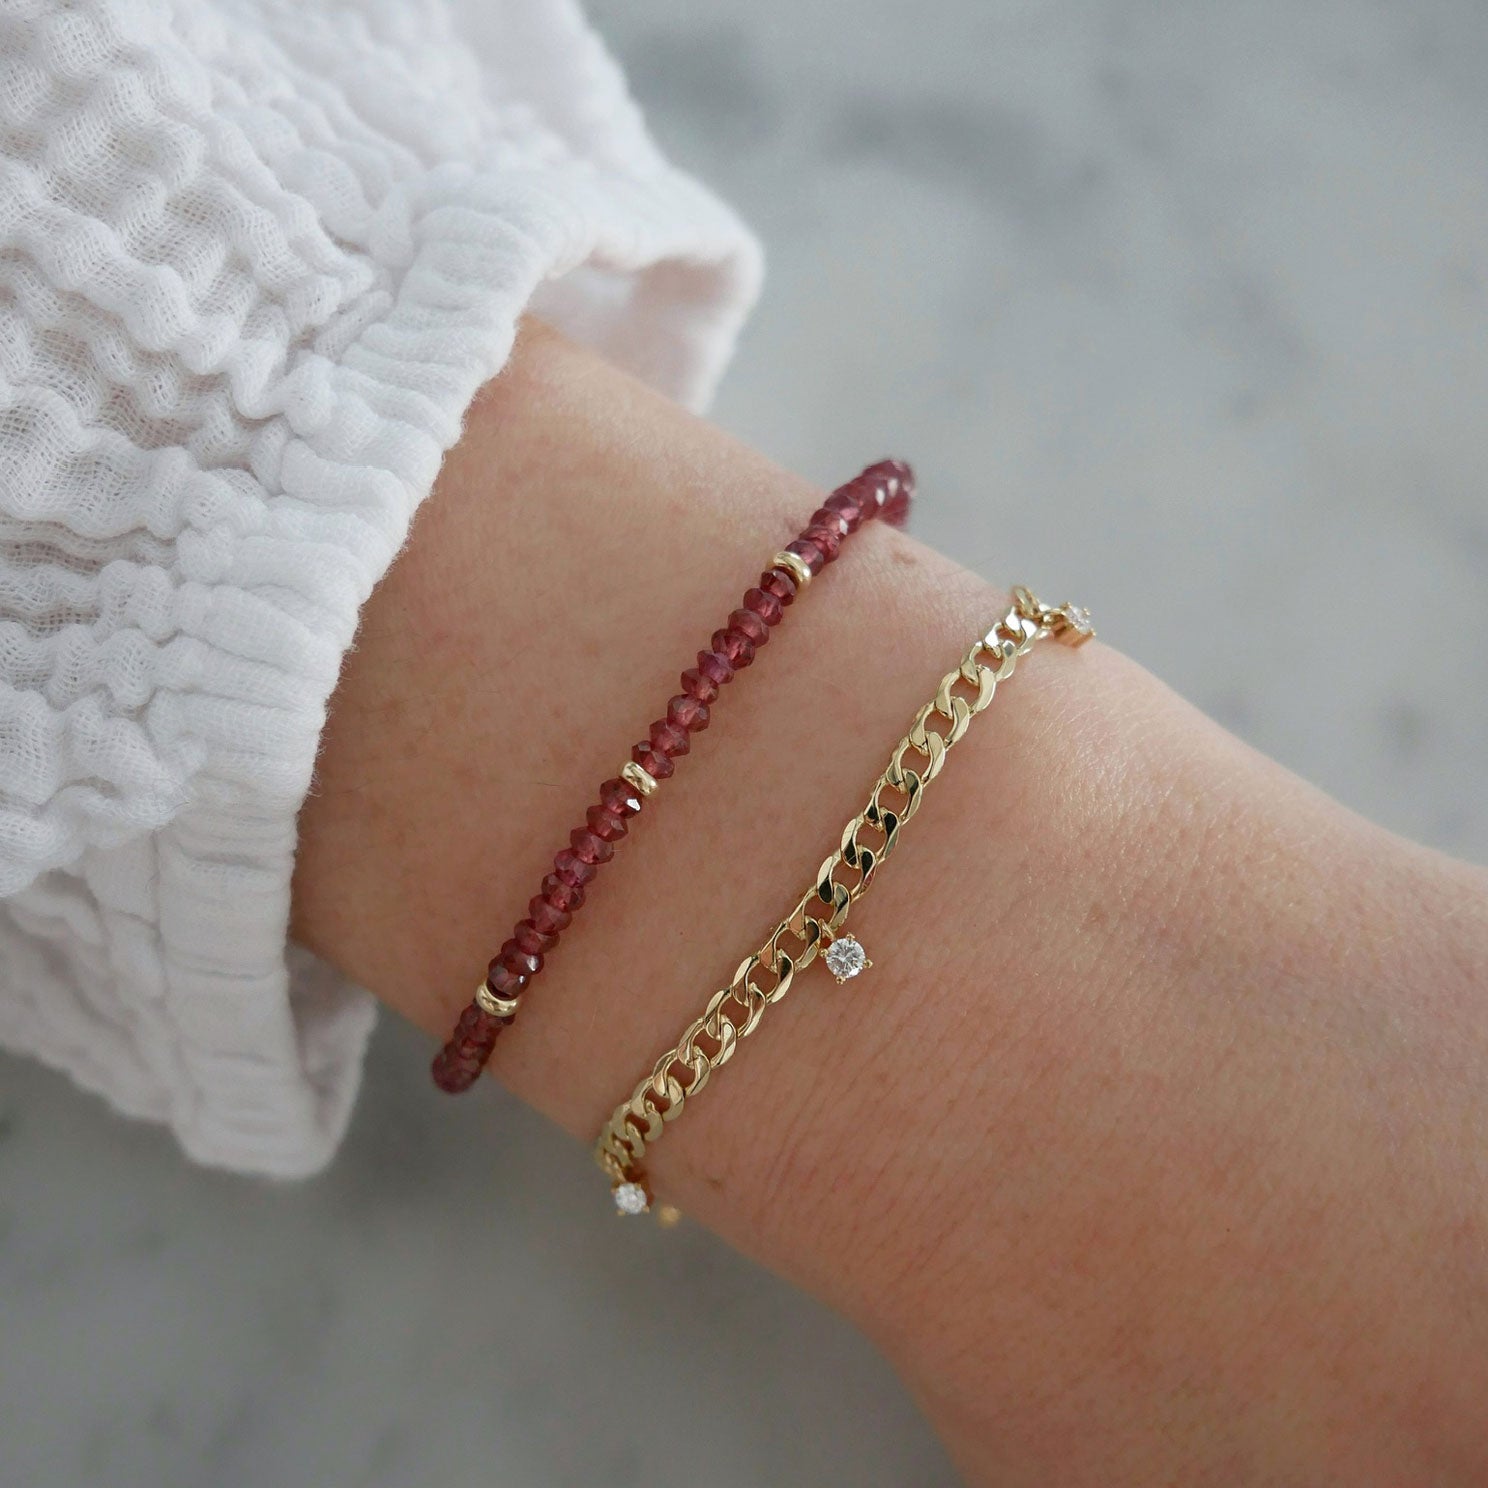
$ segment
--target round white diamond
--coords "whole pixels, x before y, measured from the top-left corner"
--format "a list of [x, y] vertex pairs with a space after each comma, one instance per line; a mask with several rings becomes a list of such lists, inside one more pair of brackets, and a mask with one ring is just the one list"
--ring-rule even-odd
[[1088, 608], [1076, 605], [1067, 605], [1064, 610], [1070, 624], [1077, 630], [1084, 631], [1091, 629], [1091, 616]]
[[825, 953], [825, 961], [830, 973], [842, 980], [855, 976], [865, 969], [867, 958], [863, 946], [852, 936], [844, 936], [834, 940]]
[[645, 1213], [649, 1208], [649, 1198], [643, 1185], [631, 1182], [623, 1182], [613, 1189], [613, 1197], [617, 1210], [624, 1215], [634, 1215]]

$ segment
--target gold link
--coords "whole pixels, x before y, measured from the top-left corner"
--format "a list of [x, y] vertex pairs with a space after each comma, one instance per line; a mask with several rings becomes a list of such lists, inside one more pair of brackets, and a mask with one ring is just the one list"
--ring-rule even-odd
[[[810, 964], [841, 931], [850, 910], [896, 847], [902, 826], [917, 812], [925, 786], [939, 775], [948, 754], [1030, 648], [1045, 637], [1076, 646], [1095, 635], [1087, 612], [1073, 604], [1047, 608], [1027, 588], [1014, 588], [1012, 607], [941, 681], [933, 699], [919, 711], [872, 790], [866, 807], [844, 829], [838, 849], [824, 861], [815, 881], [761, 948], [742, 959], [731, 983], [713, 995], [702, 1017], [693, 1022], [614, 1112], [595, 1142], [595, 1161], [613, 1182], [646, 1183], [641, 1162], [646, 1150], [754, 1030], [766, 1009], [787, 995], [798, 972]], [[812, 575], [795, 554], [781, 552], [771, 562], [806, 584]], [[649, 788], [633, 778], [630, 764], [621, 773], [648, 796], [657, 784], [648, 775]], [[880, 798], [887, 792], [904, 798], [901, 807], [889, 808]], [[785, 936], [803, 947], [793, 956], [779, 944]], [[866, 831], [883, 836], [876, 847], [858, 839]], [[855, 885], [836, 879], [838, 870], [859, 875]], [[924, 763], [911, 767], [904, 760], [911, 752]]]

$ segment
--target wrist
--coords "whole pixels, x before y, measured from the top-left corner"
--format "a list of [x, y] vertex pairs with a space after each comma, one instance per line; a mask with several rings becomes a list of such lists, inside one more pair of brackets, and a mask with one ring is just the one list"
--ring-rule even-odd
[[[1386, 1363], [1413, 1345], [1343, 1286], [1367, 1217], [1401, 1257], [1424, 1259], [1409, 1217], [1425, 1205], [1440, 1236], [1452, 1214], [1409, 1167], [1404, 1198], [1380, 1199], [1401, 1176], [1378, 1158], [1382, 1129], [1416, 1159], [1450, 1126], [1483, 1132], [1465, 1072], [1488, 1062], [1464, 991], [1450, 1087], [1413, 1106], [1433, 1033], [1408, 1003], [1405, 1042], [1379, 1042], [1420, 944], [1390, 933], [1388, 968], [1338, 956], [1406, 896], [1443, 894], [1427, 865], [1238, 745], [1107, 647], [1034, 654], [955, 758], [854, 921], [878, 963], [870, 982], [795, 994], [655, 1153], [661, 1195], [857, 1318], [907, 1371], [968, 1460], [996, 1441], [1006, 1467], [1073, 1479], [1075, 1456], [1158, 1451], [1168, 1410], [1187, 1400], [1188, 1427], [1293, 1442], [1254, 1400], [1282, 1377], [1311, 1414], [1369, 1398]], [[587, 792], [615, 768], [717, 607], [817, 503], [820, 494], [548, 335], [528, 331], [509, 370], [480, 400], [405, 553], [373, 598], [331, 712], [318, 786], [304, 812], [294, 914], [301, 938], [439, 1038]], [[874, 528], [772, 642], [771, 665], [745, 677], [689, 765], [644, 816], [493, 1062], [502, 1079], [585, 1140], [804, 887], [933, 684], [1006, 604], [986, 584], [899, 534]], [[1337, 1382], [1316, 1331], [1376, 1324]], [[1461, 960], [1480, 886], [1457, 891], [1457, 950], [1430, 953]], [[1358, 1456], [1378, 1448], [1381, 1417], [1360, 1427]], [[1390, 871], [1358, 885], [1349, 876], [1362, 856]], [[844, 1021], [839, 1000], [862, 998], [873, 1016]], [[1372, 1108], [1357, 1084], [1364, 1068], [1380, 1086]], [[1438, 1297], [1415, 1294], [1419, 1318], [1439, 1314]], [[1281, 1310], [1268, 1342], [1253, 1321]]]

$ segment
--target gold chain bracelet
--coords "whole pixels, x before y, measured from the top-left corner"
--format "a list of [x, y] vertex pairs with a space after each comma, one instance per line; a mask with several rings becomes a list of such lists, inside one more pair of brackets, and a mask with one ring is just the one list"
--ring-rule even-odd
[[[924, 787], [938, 775], [951, 748], [963, 737], [972, 719], [990, 706], [998, 684], [1010, 677], [1020, 657], [1046, 636], [1075, 647], [1094, 636], [1087, 610], [1070, 604], [1046, 608], [1026, 587], [1013, 590], [1014, 604], [941, 681], [934, 698], [920, 710], [871, 792], [867, 805], [844, 829], [839, 848], [824, 861], [813, 884], [760, 948], [742, 960], [729, 986], [721, 989], [613, 1114], [596, 1140], [595, 1159], [611, 1180], [616, 1208], [625, 1215], [645, 1212], [652, 1202], [642, 1163], [645, 1152], [757, 1026], [766, 1009], [786, 996], [797, 974], [822, 953], [839, 983], [872, 966], [858, 940], [841, 932], [852, 904], [866, 892], [879, 865], [892, 854], [902, 826], [917, 812]], [[856, 876], [849, 882], [837, 879], [839, 869]]]

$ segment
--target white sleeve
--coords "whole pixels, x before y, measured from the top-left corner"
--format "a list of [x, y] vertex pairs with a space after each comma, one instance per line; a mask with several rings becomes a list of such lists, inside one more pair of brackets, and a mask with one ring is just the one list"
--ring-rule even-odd
[[0, 10], [0, 1041], [58, 1067], [129, 1114], [168, 1123], [196, 1160], [281, 1176], [306, 1174], [328, 1160], [346, 1124], [374, 1011], [368, 998], [286, 946], [296, 815], [308, 786], [326, 706], [363, 603], [399, 548], [477, 389], [504, 365], [520, 314], [530, 307], [683, 401], [706, 398], [758, 284], [758, 251], [731, 212], [660, 158], [604, 49], [567, 0], [12, 0]]

